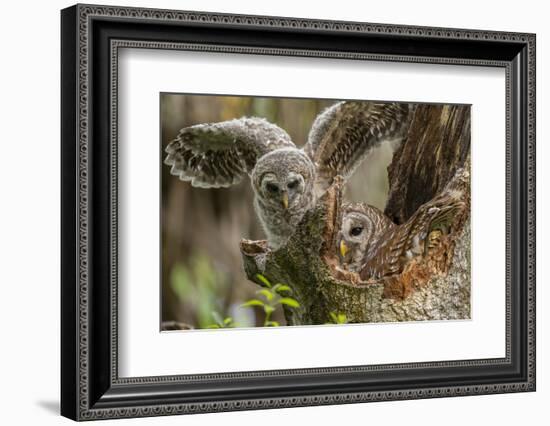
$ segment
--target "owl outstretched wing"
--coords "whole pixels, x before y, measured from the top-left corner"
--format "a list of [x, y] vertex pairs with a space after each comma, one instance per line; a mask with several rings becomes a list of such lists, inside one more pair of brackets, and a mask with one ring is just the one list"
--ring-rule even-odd
[[412, 105], [399, 103], [378, 103], [359, 101], [345, 101], [334, 104], [318, 115], [310, 131], [304, 150], [316, 165], [317, 173], [317, 180], [316, 185], [318, 193], [323, 193], [332, 183], [334, 178], [339, 175], [347, 179], [366, 156], [370, 150], [384, 140], [403, 136], [407, 127], [412, 111]]
[[199, 124], [181, 129], [176, 138], [168, 144], [165, 150], [167, 154], [164, 163], [171, 166], [171, 174], [178, 176], [181, 180], [190, 181], [193, 186], [207, 188], [227, 187], [239, 183], [246, 174], [250, 174], [258, 159], [268, 152], [279, 148], [295, 146], [290, 137], [284, 130], [262, 118], [252, 117], [245, 117], [238, 119], [215, 123]]

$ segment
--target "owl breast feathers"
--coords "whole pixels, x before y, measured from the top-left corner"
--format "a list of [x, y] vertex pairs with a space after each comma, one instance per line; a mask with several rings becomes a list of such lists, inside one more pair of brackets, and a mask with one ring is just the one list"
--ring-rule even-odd
[[254, 205], [271, 247], [276, 249], [283, 245], [293, 232], [305, 213], [310, 209], [338, 175], [347, 180], [371, 149], [386, 139], [400, 138], [408, 125], [412, 106], [406, 104], [359, 102], [338, 102], [328, 108], [317, 117], [312, 126], [306, 143], [302, 149], [298, 149], [284, 130], [262, 118], [250, 117], [215, 123], [200, 124], [182, 129], [177, 136], [166, 148], [165, 164], [171, 166], [171, 173], [197, 187], [208, 188], [228, 187], [241, 181], [246, 174], [250, 176], [255, 196]]

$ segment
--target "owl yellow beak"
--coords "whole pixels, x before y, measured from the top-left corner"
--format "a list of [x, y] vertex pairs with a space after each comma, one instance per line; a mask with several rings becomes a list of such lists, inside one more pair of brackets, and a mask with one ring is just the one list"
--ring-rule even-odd
[[343, 258], [344, 258], [349, 251], [349, 249], [347, 245], [345, 244], [344, 240], [341, 240], [340, 245], [340, 253]]
[[288, 197], [288, 193], [286, 192], [285, 191], [282, 195], [282, 204], [285, 210], [288, 209], [289, 202]]

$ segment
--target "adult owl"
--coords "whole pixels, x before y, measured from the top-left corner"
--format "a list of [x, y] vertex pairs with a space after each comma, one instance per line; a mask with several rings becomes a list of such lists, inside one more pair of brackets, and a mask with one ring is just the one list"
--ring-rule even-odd
[[465, 208], [465, 203], [461, 199], [461, 192], [452, 190], [445, 192], [419, 207], [415, 214], [406, 222], [401, 225], [396, 225], [377, 208], [364, 204], [348, 204], [343, 206], [341, 226], [337, 237], [337, 241], [341, 264], [345, 269], [359, 273], [362, 279], [379, 278], [400, 273], [408, 262], [414, 258], [426, 255], [430, 249], [439, 244], [441, 237], [449, 232], [456, 216]]
[[197, 187], [208, 188], [228, 187], [241, 181], [245, 175], [250, 175], [254, 196], [254, 207], [266, 233], [269, 245], [275, 249], [283, 245], [292, 234], [303, 216], [330, 185], [337, 174], [347, 179], [372, 148], [387, 138], [397, 138], [402, 136], [408, 123], [412, 107], [407, 104], [346, 101], [333, 104], [316, 117], [303, 149], [297, 148], [285, 130], [261, 118], [248, 117], [215, 123], [200, 124], [181, 129], [177, 137], [166, 146], [165, 164], [171, 165], [171, 173]]

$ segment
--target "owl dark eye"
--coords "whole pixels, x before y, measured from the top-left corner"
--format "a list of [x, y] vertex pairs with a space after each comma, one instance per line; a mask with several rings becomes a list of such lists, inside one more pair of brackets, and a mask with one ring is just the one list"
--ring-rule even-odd
[[267, 183], [266, 186], [267, 190], [274, 193], [278, 191], [278, 186], [276, 184], [272, 183]]
[[290, 182], [287, 185], [288, 189], [295, 189], [298, 185], [298, 180], [294, 180]]
[[358, 236], [362, 233], [363, 229], [363, 227], [353, 227], [350, 232], [350, 235], [354, 236]]

